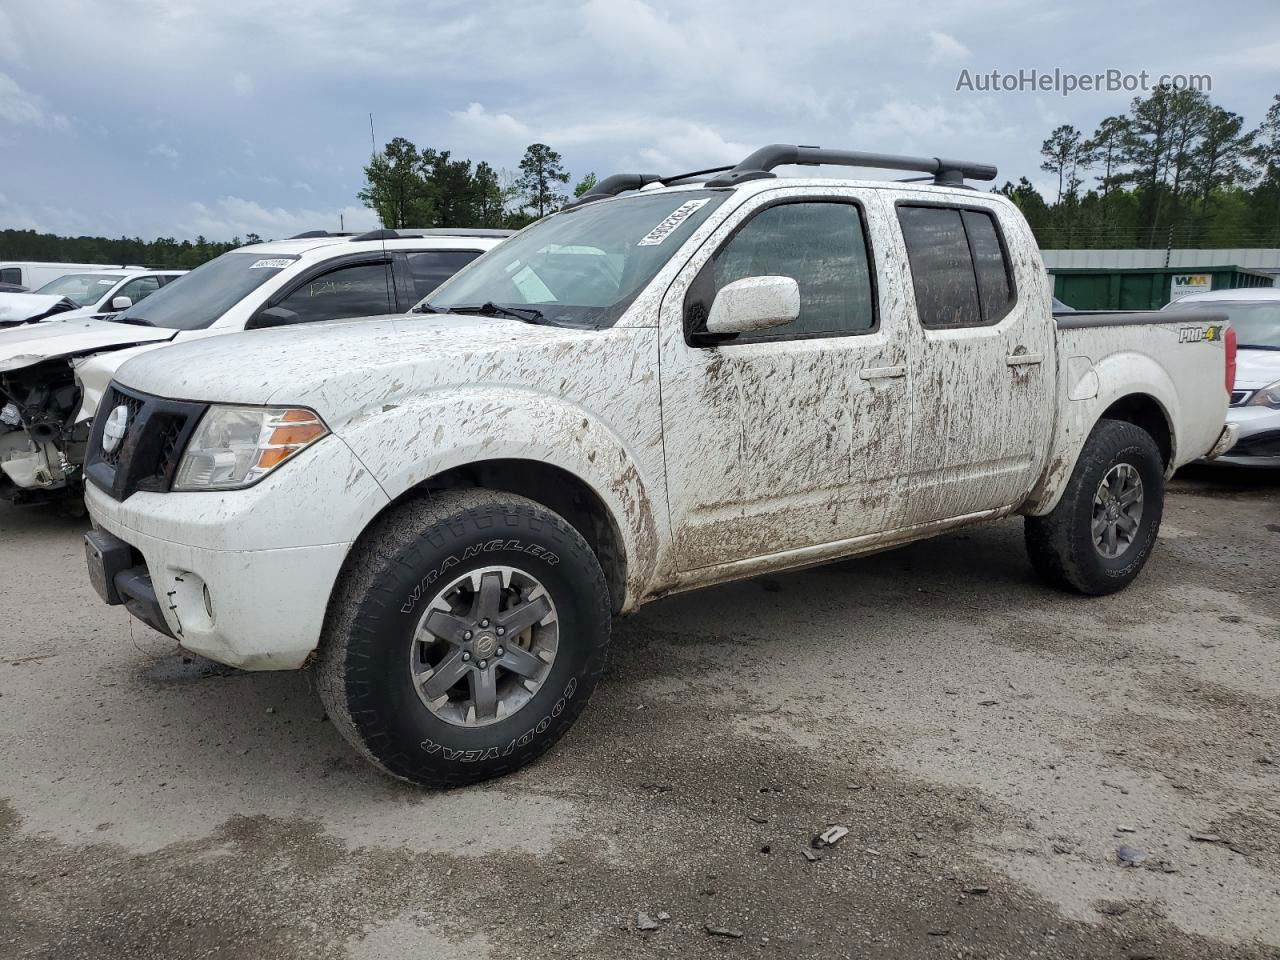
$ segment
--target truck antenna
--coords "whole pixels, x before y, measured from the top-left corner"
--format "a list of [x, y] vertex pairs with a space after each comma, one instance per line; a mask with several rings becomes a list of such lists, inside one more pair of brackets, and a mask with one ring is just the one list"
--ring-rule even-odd
[[[386, 257], [386, 238], [385, 234], [386, 226], [380, 211], [375, 207], [382, 228], [380, 237], [383, 256], [383, 263], [387, 292], [387, 307], [389, 313], [394, 312], [394, 302], [392, 296], [391, 275], [392, 265]], [[371, 145], [371, 168], [377, 157], [377, 152], [373, 113], [370, 111], [369, 118]]]

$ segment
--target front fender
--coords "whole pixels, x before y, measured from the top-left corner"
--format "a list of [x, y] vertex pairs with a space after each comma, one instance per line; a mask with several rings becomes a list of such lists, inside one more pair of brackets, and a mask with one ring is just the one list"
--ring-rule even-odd
[[632, 609], [653, 579], [659, 556], [661, 512], [655, 508], [654, 491], [661, 490], [661, 475], [647, 476], [641, 465], [643, 457], [592, 411], [560, 398], [525, 388], [443, 388], [398, 404], [388, 404], [354, 416], [334, 429], [352, 448], [393, 501], [419, 484], [450, 469], [501, 459], [537, 461], [559, 467], [585, 482], [604, 503], [621, 535], [626, 556], [627, 588], [622, 609]]

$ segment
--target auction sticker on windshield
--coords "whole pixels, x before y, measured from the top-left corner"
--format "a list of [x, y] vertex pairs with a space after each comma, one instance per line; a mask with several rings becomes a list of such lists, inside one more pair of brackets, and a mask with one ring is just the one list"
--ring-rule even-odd
[[660, 244], [696, 211], [709, 202], [711, 198], [703, 198], [684, 203], [664, 219], [638, 242], [637, 246], [648, 246]]
[[249, 269], [276, 269], [288, 267], [294, 262], [289, 258], [278, 258], [276, 259], [260, 259], [254, 262]]

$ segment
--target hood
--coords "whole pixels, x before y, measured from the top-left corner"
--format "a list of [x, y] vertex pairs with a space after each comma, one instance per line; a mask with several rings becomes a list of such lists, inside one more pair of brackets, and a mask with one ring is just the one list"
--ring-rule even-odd
[[79, 309], [75, 302], [61, 296], [26, 293], [0, 293], [0, 328], [8, 328], [15, 325], [37, 322], [47, 317]]
[[1263, 387], [1280, 380], [1280, 350], [1239, 349], [1237, 353], [1237, 367], [1235, 385], [1237, 389], [1255, 389]]
[[[529, 324], [511, 319], [458, 315], [401, 315], [350, 322], [340, 321], [244, 332], [173, 345], [138, 356], [120, 367], [116, 378], [127, 387], [169, 398], [226, 403], [300, 405], [314, 408], [333, 424], [366, 408], [442, 386], [490, 381], [521, 383], [531, 380], [530, 367], [544, 374], [557, 355], [603, 339], [602, 332]], [[582, 362], [591, 363], [590, 348], [582, 351]]]
[[85, 319], [25, 325], [0, 329], [0, 370], [16, 369], [58, 357], [78, 356], [145, 343], [169, 340], [178, 334], [177, 330], [117, 323], [96, 319]]

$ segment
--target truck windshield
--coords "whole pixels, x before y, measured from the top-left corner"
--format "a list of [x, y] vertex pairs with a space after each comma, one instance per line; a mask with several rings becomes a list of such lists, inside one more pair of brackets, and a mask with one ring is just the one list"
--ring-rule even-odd
[[464, 311], [487, 307], [486, 312], [502, 315], [502, 308], [524, 308], [537, 314], [540, 321], [560, 325], [601, 329], [612, 326], [688, 235], [720, 204], [726, 194], [709, 189], [649, 194], [637, 194], [593, 203], [548, 217], [493, 249], [428, 295], [415, 310]]
[[97, 303], [111, 288], [124, 278], [124, 274], [72, 274], [61, 277], [46, 284], [34, 292], [38, 294], [65, 296], [83, 308]]
[[130, 323], [181, 330], [191, 330], [207, 328], [249, 293], [296, 260], [296, 256], [266, 255], [262, 253], [232, 251], [204, 264], [170, 283], [115, 318], [115, 322]]
[[1229, 301], [1208, 302], [1201, 301], [1181, 307], [1176, 305], [1172, 308], [1180, 313], [1225, 315], [1236, 332], [1238, 346], [1244, 348], [1256, 348], [1280, 350], [1280, 300], [1251, 302]]

